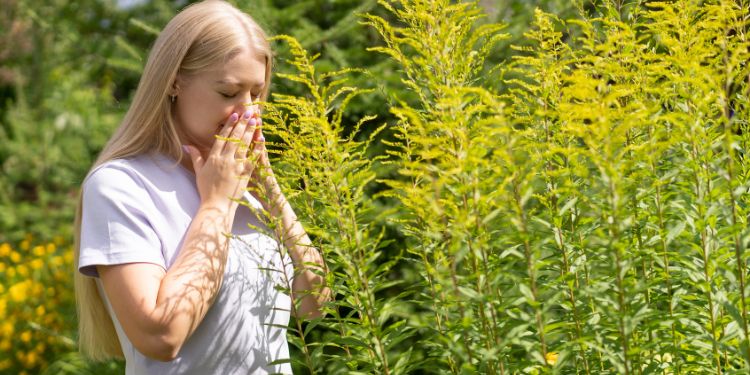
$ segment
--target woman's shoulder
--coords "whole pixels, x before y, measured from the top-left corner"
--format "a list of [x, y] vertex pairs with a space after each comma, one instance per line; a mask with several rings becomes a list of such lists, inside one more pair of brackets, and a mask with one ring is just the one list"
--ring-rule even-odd
[[82, 185], [84, 190], [91, 189], [99, 190], [104, 189], [125, 190], [142, 189], [145, 182], [158, 177], [154, 172], [160, 169], [160, 165], [164, 157], [156, 154], [143, 154], [134, 156], [109, 160], [93, 168], [87, 175]]

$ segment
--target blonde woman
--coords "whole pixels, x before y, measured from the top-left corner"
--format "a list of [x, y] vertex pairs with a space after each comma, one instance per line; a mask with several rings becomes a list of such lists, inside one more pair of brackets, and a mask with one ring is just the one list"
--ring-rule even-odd
[[[76, 292], [79, 317], [80, 350], [95, 361], [124, 356], [127, 374], [246, 374], [291, 373], [285, 328], [292, 313], [302, 318], [319, 316], [330, 292], [324, 285], [326, 267], [319, 252], [313, 246], [275, 180], [265, 149], [258, 107], [251, 103], [267, 98], [273, 58], [266, 37], [251, 17], [222, 1], [205, 1], [187, 7], [170, 21], [154, 43], [130, 109], [84, 181], [76, 222]], [[260, 210], [265, 210], [280, 222], [273, 237], [267, 234]], [[248, 193], [247, 185], [258, 186], [263, 193]], [[277, 286], [291, 286], [291, 297]]]

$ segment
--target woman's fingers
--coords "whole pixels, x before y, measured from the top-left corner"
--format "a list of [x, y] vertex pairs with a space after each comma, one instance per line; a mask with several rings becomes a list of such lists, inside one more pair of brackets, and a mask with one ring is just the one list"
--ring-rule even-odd
[[233, 113], [227, 120], [220, 131], [217, 138], [215, 139], [214, 143], [210, 152], [220, 152], [223, 148], [226, 142], [226, 140], [230, 135], [233, 129], [235, 124], [238, 121], [239, 117], [238, 113]]
[[231, 156], [236, 157], [237, 150], [246, 130], [248, 126], [248, 121], [251, 117], [252, 113], [250, 110], [247, 110], [232, 131], [230, 137], [230, 141], [225, 143], [223, 148], [222, 155], [227, 156]]

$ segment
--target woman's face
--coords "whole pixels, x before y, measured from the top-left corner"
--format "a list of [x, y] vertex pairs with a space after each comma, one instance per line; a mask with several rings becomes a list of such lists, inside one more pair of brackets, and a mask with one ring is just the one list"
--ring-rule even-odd
[[205, 71], [195, 75], [178, 77], [175, 105], [175, 119], [182, 143], [195, 146], [205, 155], [212, 145], [220, 129], [232, 114], [236, 113], [241, 116], [247, 109], [246, 105], [257, 100], [265, 85], [265, 61], [262, 56], [258, 56], [246, 50], [214, 69]]

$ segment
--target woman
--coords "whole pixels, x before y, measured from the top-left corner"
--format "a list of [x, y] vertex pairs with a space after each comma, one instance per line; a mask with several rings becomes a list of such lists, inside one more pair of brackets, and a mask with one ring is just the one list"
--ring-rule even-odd
[[[76, 290], [81, 350], [93, 360], [124, 356], [127, 374], [222, 374], [291, 373], [285, 329], [291, 313], [301, 318], [318, 316], [330, 293], [324, 284], [326, 268], [319, 251], [315, 250], [278, 185], [269, 164], [256, 101], [267, 98], [273, 58], [264, 33], [250, 17], [223, 1], [207, 1], [187, 7], [171, 20], [155, 41], [130, 109], [84, 181], [76, 222]], [[275, 236], [266, 235], [262, 209], [276, 219]], [[279, 286], [291, 289], [291, 297], [280, 290]]]

